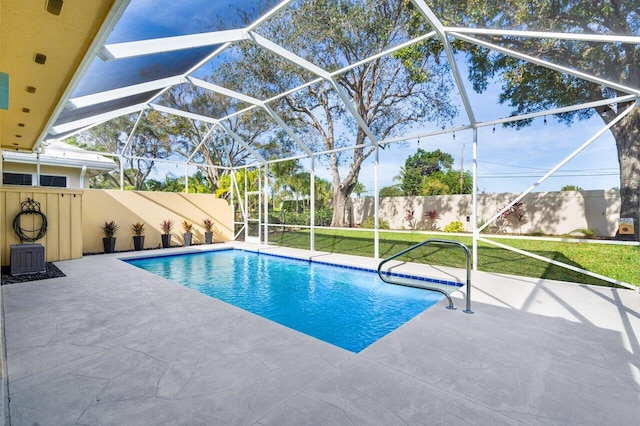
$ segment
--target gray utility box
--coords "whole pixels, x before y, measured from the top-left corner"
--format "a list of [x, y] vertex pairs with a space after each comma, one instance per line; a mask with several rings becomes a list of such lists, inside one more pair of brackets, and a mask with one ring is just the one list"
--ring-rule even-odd
[[44, 247], [40, 244], [12, 244], [10, 247], [10, 274], [15, 275], [28, 274], [33, 273], [46, 272], [45, 257]]

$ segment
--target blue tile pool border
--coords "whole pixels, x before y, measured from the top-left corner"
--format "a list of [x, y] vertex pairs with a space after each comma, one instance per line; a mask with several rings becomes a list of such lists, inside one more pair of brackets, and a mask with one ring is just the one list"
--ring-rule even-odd
[[[377, 273], [377, 269], [357, 266], [337, 264], [335, 263], [297, 257], [271, 253], [267, 253], [251, 250], [243, 250], [246, 251], [253, 252], [266, 255], [294, 260], [313, 262], [314, 263], [355, 270]], [[457, 287], [463, 287], [462, 283], [446, 280], [442, 280], [414, 275], [392, 272], [385, 272], [385, 275], [412, 279], [420, 281], [449, 285]]]
[[[301, 257], [282, 255], [283, 254], [268, 253], [260, 250], [242, 249], [230, 247], [226, 248], [198, 251], [145, 256], [137, 256], [122, 258], [118, 259], [125, 262], [136, 260], [147, 259], [182, 256], [198, 254], [205, 254], [232, 250], [243, 251], [257, 254], [311, 263], [321, 264], [341, 268], [377, 273], [377, 269], [357, 266], [338, 264], [330, 262], [322, 261]], [[413, 279], [413, 280], [454, 286], [455, 287], [462, 287], [463, 283], [408, 274], [392, 272], [385, 272], [385, 275], [403, 278]]]

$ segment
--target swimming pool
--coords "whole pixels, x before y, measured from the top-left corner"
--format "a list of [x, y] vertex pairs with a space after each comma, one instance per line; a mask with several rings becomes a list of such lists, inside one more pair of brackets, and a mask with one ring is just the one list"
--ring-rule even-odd
[[195, 290], [309, 335], [356, 353], [403, 324], [443, 298], [439, 293], [413, 288], [393, 285], [382, 282], [375, 272], [232, 249], [200, 253], [125, 260], [131, 264]]

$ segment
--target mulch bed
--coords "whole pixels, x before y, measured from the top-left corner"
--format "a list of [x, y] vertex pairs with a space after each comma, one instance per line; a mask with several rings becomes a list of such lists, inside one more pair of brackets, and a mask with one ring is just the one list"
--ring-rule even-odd
[[65, 277], [65, 274], [51, 262], [46, 262], [46, 272], [18, 275], [14, 276], [10, 275], [10, 266], [3, 266], [1, 269], [1, 285], [20, 283], [33, 281], [54, 278]]

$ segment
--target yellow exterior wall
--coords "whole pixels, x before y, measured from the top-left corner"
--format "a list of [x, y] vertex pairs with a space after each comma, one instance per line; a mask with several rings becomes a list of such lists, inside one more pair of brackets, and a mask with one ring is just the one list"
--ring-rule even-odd
[[[10, 265], [10, 245], [21, 243], [13, 229], [13, 221], [21, 208], [20, 204], [30, 198], [40, 203], [41, 210], [47, 218], [48, 226], [46, 236], [35, 242], [45, 246], [46, 261], [53, 261], [74, 259], [82, 257], [82, 200], [83, 192], [79, 190], [70, 190], [55, 188], [1, 186], [0, 191], [0, 220], [2, 231], [0, 236], [1, 260], [1, 265]], [[25, 229], [34, 229], [41, 222], [30, 215], [22, 215], [21, 220], [21, 226]]]
[[210, 218], [215, 222], [214, 242], [233, 240], [232, 210], [226, 201], [209, 194], [193, 194], [135, 191], [99, 190], [84, 190], [82, 217], [83, 231], [83, 253], [103, 253], [101, 226], [106, 222], [115, 221], [120, 228], [116, 235], [116, 251], [133, 250], [133, 243], [131, 225], [137, 222], [145, 222], [145, 248], [155, 248], [161, 246], [161, 222], [170, 219], [174, 221], [172, 233], [172, 245], [182, 245], [183, 241], [182, 221], [186, 220], [194, 224], [192, 244], [204, 243], [204, 234], [203, 219]]

